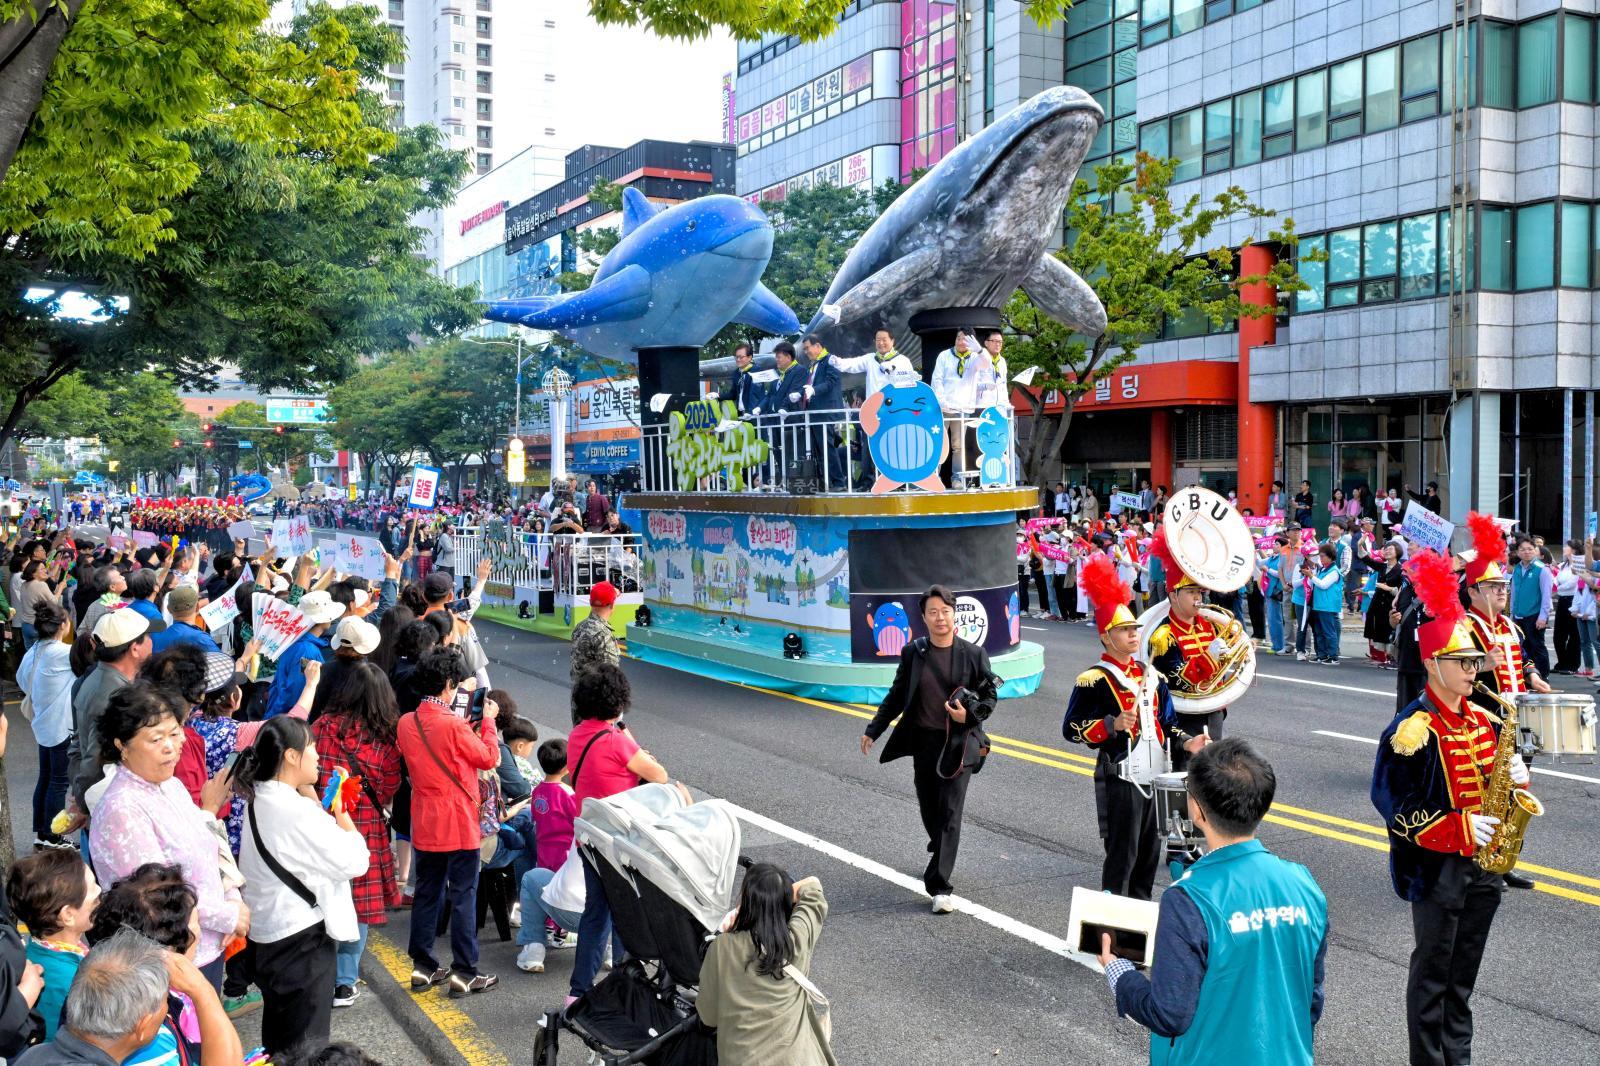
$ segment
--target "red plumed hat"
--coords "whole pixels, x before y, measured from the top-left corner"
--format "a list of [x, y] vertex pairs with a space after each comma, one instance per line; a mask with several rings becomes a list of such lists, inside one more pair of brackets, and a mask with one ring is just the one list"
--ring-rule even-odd
[[1466, 613], [1460, 599], [1459, 584], [1450, 559], [1437, 551], [1428, 549], [1416, 553], [1406, 564], [1406, 572], [1429, 619], [1418, 626], [1417, 635], [1421, 657], [1426, 660], [1438, 657], [1460, 657], [1480, 654], [1462, 623]]
[[1149, 544], [1148, 555], [1160, 560], [1165, 571], [1167, 588], [1171, 590], [1198, 585], [1181, 565], [1173, 554], [1167, 540], [1165, 525], [1157, 528]]
[[1506, 582], [1504, 567], [1508, 559], [1508, 550], [1504, 532], [1492, 516], [1473, 511], [1468, 513], [1466, 522], [1476, 556], [1465, 565], [1466, 580], [1469, 585], [1484, 583]]
[[1081, 577], [1083, 589], [1093, 608], [1097, 630], [1102, 633], [1119, 626], [1136, 625], [1137, 621], [1128, 606], [1133, 594], [1129, 585], [1120, 578], [1115, 565], [1109, 557], [1102, 553], [1096, 555], [1085, 564]]

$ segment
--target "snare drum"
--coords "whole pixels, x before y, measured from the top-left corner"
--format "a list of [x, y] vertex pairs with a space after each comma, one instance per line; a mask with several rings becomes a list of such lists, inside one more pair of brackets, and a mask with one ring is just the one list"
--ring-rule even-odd
[[1532, 739], [1534, 750], [1551, 755], [1596, 755], [1596, 714], [1594, 698], [1584, 693], [1519, 693], [1516, 697], [1520, 733]]
[[1159, 831], [1167, 842], [1181, 844], [1185, 848], [1201, 848], [1204, 844], [1203, 834], [1194, 826], [1188, 815], [1187, 802], [1186, 771], [1162, 773], [1156, 776], [1152, 786]]

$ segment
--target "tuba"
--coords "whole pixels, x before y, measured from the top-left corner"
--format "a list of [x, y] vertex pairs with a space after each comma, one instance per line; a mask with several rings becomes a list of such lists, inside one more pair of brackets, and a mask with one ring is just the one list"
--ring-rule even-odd
[[1531, 792], [1512, 783], [1510, 776], [1510, 761], [1515, 752], [1518, 727], [1518, 710], [1515, 702], [1508, 700], [1479, 683], [1475, 687], [1496, 701], [1504, 710], [1493, 768], [1482, 798], [1481, 814], [1501, 819], [1489, 844], [1477, 849], [1473, 857], [1479, 867], [1492, 874], [1506, 874], [1517, 865], [1530, 819], [1544, 813], [1543, 805]]
[[[1163, 516], [1168, 548], [1180, 565], [1197, 584], [1216, 592], [1236, 592], [1250, 580], [1255, 552], [1253, 540], [1242, 516], [1225, 498], [1198, 485], [1178, 490], [1168, 502]], [[1252, 683], [1256, 667], [1254, 643], [1233, 613], [1205, 604], [1199, 612], [1213, 624], [1225, 645], [1218, 657], [1221, 667], [1201, 692], [1170, 692], [1178, 713], [1205, 714], [1235, 702]], [[1143, 612], [1138, 618], [1141, 660], [1153, 671], [1150, 639], [1168, 615], [1171, 605], [1166, 599]]]

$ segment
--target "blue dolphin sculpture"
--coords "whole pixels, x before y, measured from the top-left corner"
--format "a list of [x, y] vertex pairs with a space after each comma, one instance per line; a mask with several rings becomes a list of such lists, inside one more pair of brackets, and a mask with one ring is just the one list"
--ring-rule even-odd
[[733, 195], [710, 195], [665, 208], [650, 203], [636, 188], [624, 188], [622, 239], [606, 256], [587, 291], [488, 302], [485, 318], [556, 332], [570, 338], [597, 356], [633, 362], [638, 348], [703, 346], [726, 324], [734, 320], [771, 334], [792, 334], [800, 328], [796, 314], [759, 281], [772, 253], [773, 235], [770, 223], [761, 209]]

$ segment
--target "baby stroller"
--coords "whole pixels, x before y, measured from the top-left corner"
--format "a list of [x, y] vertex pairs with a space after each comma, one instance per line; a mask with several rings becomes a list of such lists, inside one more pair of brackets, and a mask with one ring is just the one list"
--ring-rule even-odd
[[535, 1066], [555, 1066], [563, 1028], [577, 1036], [604, 1066], [715, 1066], [715, 1035], [701, 1025], [694, 1009], [700, 968], [708, 945], [731, 907], [739, 863], [741, 832], [738, 820], [721, 800], [687, 804], [676, 786], [650, 783], [606, 799], [587, 799], [575, 824], [575, 843], [582, 861], [600, 876], [617, 934], [628, 956], [587, 993], [562, 1010], [546, 1012], [534, 1039]]

